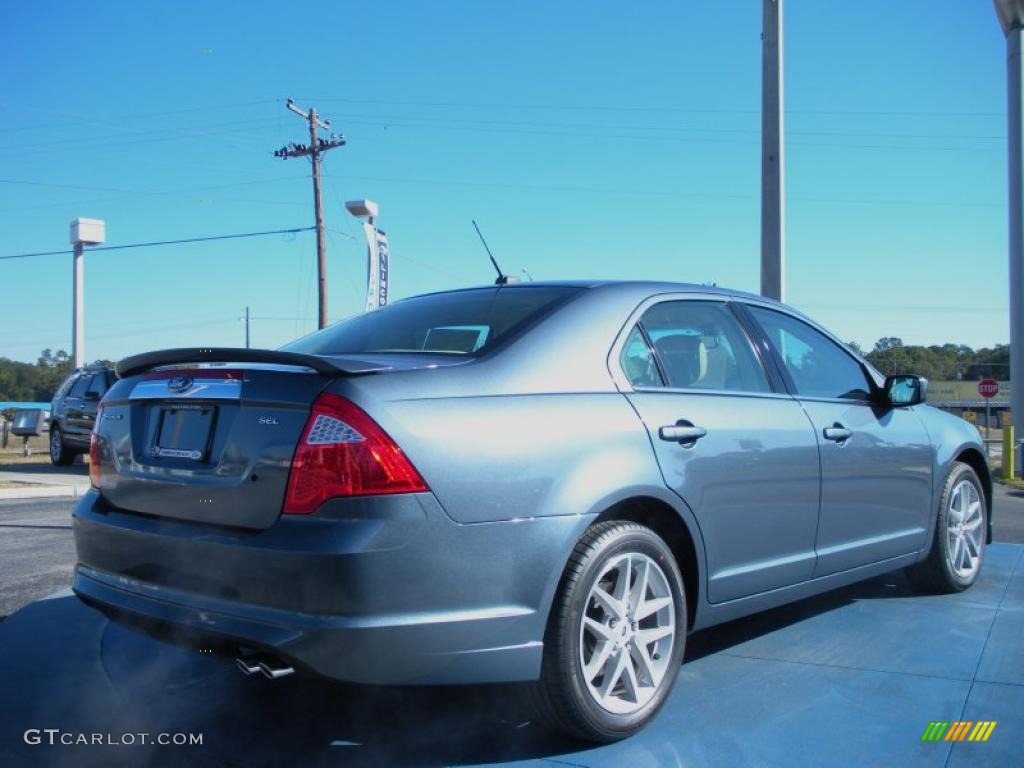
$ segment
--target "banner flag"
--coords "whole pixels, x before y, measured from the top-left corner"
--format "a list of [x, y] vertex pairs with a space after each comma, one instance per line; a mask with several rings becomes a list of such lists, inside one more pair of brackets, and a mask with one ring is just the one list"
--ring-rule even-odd
[[389, 260], [388, 240], [385, 232], [377, 229], [366, 221], [363, 226], [366, 235], [368, 246], [367, 279], [367, 298], [365, 311], [370, 311], [385, 306], [388, 300]]

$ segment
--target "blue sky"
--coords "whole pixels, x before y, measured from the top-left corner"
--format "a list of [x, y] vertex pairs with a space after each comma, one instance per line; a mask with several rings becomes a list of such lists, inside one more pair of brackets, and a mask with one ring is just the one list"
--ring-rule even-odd
[[[20, 3], [7, 6], [0, 34], [0, 256], [66, 248], [68, 221], [77, 216], [104, 218], [110, 245], [307, 226], [313, 221], [308, 160], [275, 160], [272, 150], [306, 137], [304, 123], [283, 106], [287, 97], [318, 109], [349, 142], [324, 158], [331, 320], [357, 312], [365, 297], [362, 230], [340, 203], [364, 195], [378, 201], [391, 244], [393, 297], [492, 281], [494, 275], [469, 221], [477, 218], [505, 271], [527, 269], [534, 278], [648, 278], [715, 283], [757, 292], [759, 283], [760, 3], [755, 0], [668, 2], [343, 2], [318, 4], [315, 25], [295, 6], [266, 2], [205, 2]], [[1005, 44], [990, 2], [962, 0], [787, 0], [786, 9], [788, 300], [849, 340], [869, 346], [880, 336], [897, 335], [909, 343], [965, 343], [975, 347], [1007, 342], [1005, 116]], [[315, 237], [304, 233], [86, 255], [87, 359], [111, 358], [170, 345], [242, 345], [244, 307], [251, 306], [253, 345], [275, 347], [315, 327]], [[0, 356], [33, 361], [43, 347], [70, 349], [71, 256], [0, 260], [4, 307]]]

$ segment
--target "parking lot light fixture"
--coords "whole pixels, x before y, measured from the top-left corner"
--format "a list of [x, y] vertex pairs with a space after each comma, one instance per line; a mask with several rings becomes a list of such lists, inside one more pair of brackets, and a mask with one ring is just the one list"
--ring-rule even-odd
[[72, 349], [73, 366], [76, 370], [83, 367], [85, 363], [84, 338], [84, 269], [83, 262], [84, 246], [102, 244], [105, 240], [105, 220], [81, 218], [73, 219], [70, 225], [69, 241], [74, 246], [73, 259], [73, 292]]

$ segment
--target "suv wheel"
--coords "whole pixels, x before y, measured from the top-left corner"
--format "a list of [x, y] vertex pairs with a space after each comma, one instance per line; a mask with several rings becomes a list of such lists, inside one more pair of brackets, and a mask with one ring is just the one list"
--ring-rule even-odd
[[939, 499], [935, 533], [927, 559], [908, 568], [907, 573], [911, 580], [922, 587], [943, 593], [959, 592], [969, 588], [977, 579], [983, 560], [987, 534], [987, 512], [985, 495], [977, 475], [969, 465], [956, 461], [948, 474]]
[[69, 465], [74, 461], [75, 453], [67, 448], [64, 442], [61, 430], [55, 427], [50, 429], [49, 446], [49, 450], [51, 461], [54, 465], [65, 466]]
[[672, 687], [681, 665], [686, 633], [687, 613], [682, 578], [670, 548], [652, 530], [633, 522], [611, 521], [590, 527], [575, 548], [561, 580], [545, 637], [541, 679], [530, 691], [540, 717], [555, 728], [588, 741], [609, 742], [624, 738], [643, 728], [660, 709]]

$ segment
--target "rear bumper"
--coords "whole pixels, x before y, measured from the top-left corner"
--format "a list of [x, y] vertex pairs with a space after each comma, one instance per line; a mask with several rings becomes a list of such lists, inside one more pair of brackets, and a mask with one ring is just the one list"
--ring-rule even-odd
[[73, 589], [81, 599], [115, 619], [148, 627], [171, 627], [218, 644], [267, 652], [311, 672], [346, 681], [376, 684], [429, 684], [507, 682], [538, 678], [547, 610], [566, 558], [588, 519], [576, 517], [541, 518], [532, 521], [462, 525], [451, 522], [430, 493], [332, 502], [310, 517], [280, 520], [265, 531], [247, 531], [155, 518], [112, 509], [92, 491], [75, 508], [73, 524], [79, 558]]

